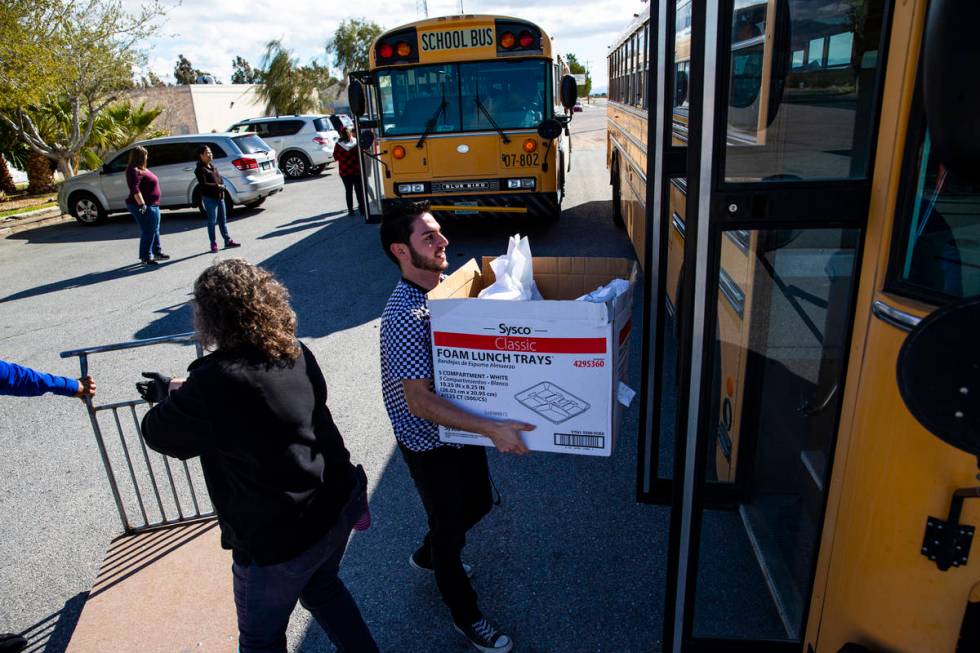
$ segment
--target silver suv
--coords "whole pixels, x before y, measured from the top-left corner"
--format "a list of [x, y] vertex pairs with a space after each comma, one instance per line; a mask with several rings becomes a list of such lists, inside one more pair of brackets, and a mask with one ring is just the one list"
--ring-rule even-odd
[[296, 179], [309, 175], [320, 174], [333, 160], [333, 150], [339, 136], [335, 128], [337, 122], [327, 115], [289, 115], [285, 116], [256, 118], [244, 120], [229, 127], [228, 131], [234, 133], [255, 133], [279, 153], [279, 167], [287, 178]]
[[207, 134], [172, 136], [136, 142], [120, 151], [97, 171], [81, 174], [66, 180], [59, 189], [58, 202], [62, 211], [72, 214], [81, 224], [91, 225], [105, 220], [109, 214], [127, 211], [125, 201], [129, 193], [125, 172], [131, 150], [139, 144], [148, 149], [148, 167], [159, 179], [161, 194], [161, 208], [198, 207], [203, 213], [197, 181], [194, 172], [197, 160], [197, 147], [207, 144], [214, 155], [213, 164], [223, 177], [226, 190], [226, 204], [229, 214], [235, 205], [257, 207], [269, 196], [281, 191], [285, 185], [283, 175], [276, 167], [276, 152], [260, 138], [253, 134], [212, 133]]

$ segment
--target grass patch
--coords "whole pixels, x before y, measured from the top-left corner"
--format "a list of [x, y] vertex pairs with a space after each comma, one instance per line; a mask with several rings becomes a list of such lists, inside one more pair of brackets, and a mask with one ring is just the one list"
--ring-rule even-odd
[[40, 204], [27, 207], [0, 210], [0, 219], [2, 219], [13, 215], [17, 215], [31, 211], [53, 207], [57, 207], [57, 202], [53, 200]]

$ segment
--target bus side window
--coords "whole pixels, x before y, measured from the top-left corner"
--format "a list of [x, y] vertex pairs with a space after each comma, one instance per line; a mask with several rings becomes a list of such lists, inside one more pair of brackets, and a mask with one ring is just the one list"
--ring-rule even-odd
[[898, 293], [911, 295], [934, 304], [942, 304], [948, 299], [980, 295], [980, 185], [959, 178], [945, 168], [933, 150], [927, 132], [923, 129], [916, 150], [907, 151], [906, 156], [911, 156], [903, 181], [902, 204], [895, 231], [898, 242], [893, 250], [890, 280]]

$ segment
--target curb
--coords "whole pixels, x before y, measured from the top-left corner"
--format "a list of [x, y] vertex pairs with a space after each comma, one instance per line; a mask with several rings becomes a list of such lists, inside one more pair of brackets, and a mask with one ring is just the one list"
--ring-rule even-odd
[[9, 216], [0, 220], [0, 238], [6, 237], [10, 235], [35, 228], [57, 224], [73, 220], [72, 216], [62, 213], [58, 206], [28, 212], [14, 216]]

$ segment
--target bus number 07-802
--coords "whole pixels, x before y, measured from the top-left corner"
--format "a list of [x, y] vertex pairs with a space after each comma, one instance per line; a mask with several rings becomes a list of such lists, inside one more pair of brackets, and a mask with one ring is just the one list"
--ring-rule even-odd
[[502, 154], [502, 163], [507, 167], [530, 167], [538, 165], [538, 153], [525, 154]]

